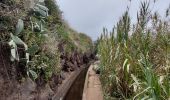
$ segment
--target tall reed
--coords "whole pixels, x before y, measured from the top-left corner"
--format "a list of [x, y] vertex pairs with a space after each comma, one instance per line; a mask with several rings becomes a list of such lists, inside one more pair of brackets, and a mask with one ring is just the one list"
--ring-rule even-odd
[[[98, 53], [100, 60], [100, 67], [101, 73], [100, 77], [101, 79], [106, 100], [128, 99], [137, 100], [166, 100], [170, 99], [170, 40], [170, 22], [165, 19], [169, 19], [169, 15], [165, 16], [167, 18], [163, 19], [156, 13], [152, 13], [149, 7], [150, 7], [148, 2], [142, 2], [139, 12], [137, 14], [137, 24], [133, 25], [133, 30], [131, 27], [131, 23], [129, 14], [128, 9], [120, 19], [113, 31], [109, 33], [106, 28], [103, 29], [103, 33], [98, 41]], [[152, 25], [149, 28], [148, 25]]]

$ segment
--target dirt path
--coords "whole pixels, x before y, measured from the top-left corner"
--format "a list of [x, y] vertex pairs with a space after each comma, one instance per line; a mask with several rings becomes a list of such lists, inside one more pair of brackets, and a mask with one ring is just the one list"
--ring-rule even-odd
[[94, 65], [91, 65], [87, 73], [86, 79], [85, 83], [86, 81], [84, 88], [83, 99], [81, 100], [103, 100], [103, 96], [101, 84], [99, 79], [99, 75], [97, 75], [93, 69]]

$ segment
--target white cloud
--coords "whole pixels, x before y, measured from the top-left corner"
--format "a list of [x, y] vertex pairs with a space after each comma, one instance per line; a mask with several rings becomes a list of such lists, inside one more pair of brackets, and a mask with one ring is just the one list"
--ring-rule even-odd
[[[110, 31], [112, 29], [113, 25], [115, 25], [119, 19], [126, 9], [129, 4], [130, 6], [129, 0], [57, 0], [61, 10], [64, 12], [64, 16], [66, 20], [67, 20], [71, 27], [80, 32], [83, 32], [87, 34], [92, 37], [93, 40], [97, 39], [98, 35], [99, 37], [103, 27], [107, 27]], [[132, 2], [130, 8], [130, 13], [132, 21], [132, 22], [136, 21], [136, 13], [139, 8], [140, 2], [145, 0], [132, 0]], [[153, 8], [154, 10], [158, 10], [162, 13], [168, 6], [170, 2], [169, 0], [158, 0], [158, 1]]]

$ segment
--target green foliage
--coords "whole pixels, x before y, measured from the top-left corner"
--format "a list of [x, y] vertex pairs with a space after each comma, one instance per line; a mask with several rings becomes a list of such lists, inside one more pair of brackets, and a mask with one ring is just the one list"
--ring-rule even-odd
[[[25, 66], [27, 70], [27, 75], [33, 79], [35, 80], [37, 78], [41, 77], [40, 74], [42, 70], [45, 73], [46, 81], [51, 77], [52, 73], [56, 74], [60, 73], [60, 53], [58, 52], [57, 43], [55, 39], [52, 39], [52, 37], [47, 37], [50, 35], [44, 35], [45, 29], [44, 26], [49, 22], [46, 22], [46, 19], [48, 15], [48, 8], [44, 6], [42, 0], [40, 4], [40, 2], [34, 6], [32, 14], [32, 15], [27, 16], [31, 19], [29, 23], [31, 23], [29, 26], [28, 23], [29, 22], [23, 22], [23, 20], [19, 19], [16, 25], [15, 34], [14, 36], [11, 32], [11, 40], [9, 43], [9, 44], [11, 47], [11, 60], [15, 61], [13, 60], [22, 61], [20, 60], [24, 58], [19, 58], [18, 49], [18, 45], [23, 45], [25, 48], [25, 53], [27, 61], [27, 65]], [[25, 30], [23, 30], [24, 24], [25, 23]], [[22, 30], [23, 34], [20, 34]], [[32, 59], [29, 59], [29, 55], [30, 57]], [[19, 38], [22, 37], [22, 40]], [[26, 44], [28, 44], [28, 48], [27, 46]], [[48, 41], [51, 40], [50, 42]], [[23, 41], [24, 39], [24, 43]]]
[[61, 11], [60, 11], [58, 6], [55, 1], [56, 0], [46, 0], [44, 1], [46, 6], [46, 8], [47, 6], [49, 10], [49, 14], [51, 18], [50, 18], [52, 23], [57, 24], [61, 24], [62, 20], [62, 16]]
[[36, 54], [36, 51], [37, 53], [39, 49], [38, 45], [33, 45], [29, 48], [28, 49], [26, 52], [30, 54], [32, 56]]
[[83, 46], [81, 48], [83, 49], [81, 50], [85, 52], [86, 51], [92, 51], [93, 47], [93, 45], [92, 41], [90, 37], [83, 33], [79, 33], [79, 36], [80, 46]]
[[28, 70], [28, 73], [27, 73], [30, 78], [31, 76], [34, 80], [38, 78], [38, 76], [36, 72], [32, 70]]
[[1, 2], [10, 6], [11, 5], [15, 4], [15, 1], [13, 0], [1, 0]]
[[22, 31], [24, 27], [24, 23], [23, 20], [19, 19], [18, 20], [18, 24], [17, 22], [15, 34], [18, 35], [20, 32], [21, 34], [21, 30]]
[[13, 41], [17, 44], [23, 45], [24, 43], [18, 36], [14, 36], [11, 32], [11, 37]]
[[[57, 75], [61, 72], [60, 57], [60, 53], [58, 49], [58, 45], [59, 43], [63, 43], [64, 51], [61, 52], [66, 52], [70, 54], [74, 51], [80, 49], [84, 49], [82, 45], [84, 45], [89, 48], [87, 45], [91, 45], [91, 41], [89, 37], [79, 36], [78, 32], [72, 30], [69, 26], [62, 18], [61, 12], [58, 6], [54, 0], [38, 0], [34, 6], [33, 8], [29, 9], [28, 8], [23, 6], [27, 5], [25, 1], [21, 0], [13, 1], [15, 0], [4, 0], [1, 2], [5, 4], [5, 5], [0, 11], [1, 15], [0, 20], [0, 27], [2, 30], [0, 36], [0, 41], [10, 41], [9, 44], [11, 47], [11, 60], [19, 62], [26, 61], [27, 65], [25, 66], [27, 70], [27, 75], [33, 79], [34, 80], [41, 77], [41, 73], [43, 73], [47, 82], [52, 75], [53, 74]], [[20, 46], [25, 48], [24, 52], [26, 53], [23, 56], [26, 58], [20, 58], [19, 49], [18, 49]], [[81, 38], [80, 40], [76, 41], [77, 40], [70, 35], [74, 34], [76, 38]], [[12, 9], [13, 10], [9, 13], [4, 11], [9, 11]], [[85, 43], [87, 39], [88, 43]], [[17, 8], [15, 9], [12, 8]], [[85, 49], [84, 52], [86, 51]]]
[[128, 39], [128, 34], [130, 30], [130, 18], [128, 14], [128, 12], [127, 10], [121, 19], [120, 20], [118, 24], [117, 22], [117, 38], [119, 42], [127, 41]]
[[43, 17], [47, 17], [48, 15], [48, 8], [40, 4], [36, 4], [33, 9], [34, 12], [36, 16]]
[[48, 8], [44, 6], [39, 3], [38, 5], [37, 3], [33, 9], [34, 13], [33, 11], [34, 17], [30, 18], [31, 20], [32, 31], [36, 32], [40, 33], [38, 32], [43, 33], [45, 31], [43, 27], [43, 26], [45, 23], [44, 18], [45, 20], [48, 16]]
[[[10, 40], [9, 44], [11, 47], [11, 61], [15, 61], [14, 60], [20, 61], [19, 55], [18, 52], [18, 47], [17, 49], [18, 46], [16, 45], [22, 45], [26, 48], [24, 49], [27, 50], [27, 46], [19, 37], [12, 34], [12, 33], [10, 34], [11, 36], [11, 42]], [[16, 35], [20, 33], [23, 29], [23, 22], [20, 18], [18, 21], [18, 23], [16, 27]], [[28, 55], [26, 59], [29, 60], [29, 59]]]
[[11, 47], [11, 61], [17, 60], [18, 62], [19, 60], [19, 55], [18, 57], [17, 46], [16, 44], [13, 40], [9, 42], [9, 44]]
[[[132, 35], [130, 37], [128, 34], [130, 30], [130, 17], [128, 16], [128, 12], [125, 13], [118, 23], [116, 28], [109, 34], [106, 28], [103, 29], [103, 33], [101, 37], [98, 41], [98, 54], [101, 62], [100, 65], [101, 73], [100, 77], [101, 79], [106, 100], [123, 99], [142, 100], [146, 100], [150, 99], [155, 100], [168, 100], [170, 97], [169, 93], [170, 87], [170, 82], [169, 78], [170, 72], [169, 68], [170, 64], [170, 59], [168, 55], [170, 55], [170, 37], [169, 35], [170, 31], [170, 27], [166, 23], [170, 23], [159, 18], [153, 19], [148, 16], [152, 15], [149, 9], [149, 3], [145, 2], [141, 4], [140, 13], [137, 14], [138, 22], [132, 31]], [[148, 28], [147, 25], [149, 21], [156, 23], [152, 24], [152, 28]], [[116, 38], [113, 34], [117, 33]]]

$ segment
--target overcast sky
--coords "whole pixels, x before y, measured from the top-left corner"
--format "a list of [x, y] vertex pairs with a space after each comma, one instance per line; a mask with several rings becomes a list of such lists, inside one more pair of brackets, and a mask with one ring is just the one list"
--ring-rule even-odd
[[[136, 14], [139, 9], [140, 1], [145, 1], [143, 0], [132, 0], [131, 4], [129, 1], [130, 0], [57, 0], [57, 2], [60, 8], [63, 12], [64, 19], [69, 23], [71, 27], [79, 32], [81, 32], [85, 33], [90, 36], [93, 40], [96, 40], [98, 36], [99, 37], [102, 32], [103, 27], [105, 27], [109, 29], [110, 30], [112, 30], [113, 27], [117, 22], [121, 16], [126, 10], [127, 6], [130, 6], [130, 13], [132, 21], [133, 22], [137, 21], [136, 20]], [[155, 0], [157, 1], [155, 5], [154, 6], [152, 5], [149, 7], [154, 11], [158, 11], [161, 15], [165, 15], [165, 11], [168, 7], [170, 3], [170, 0]]]

